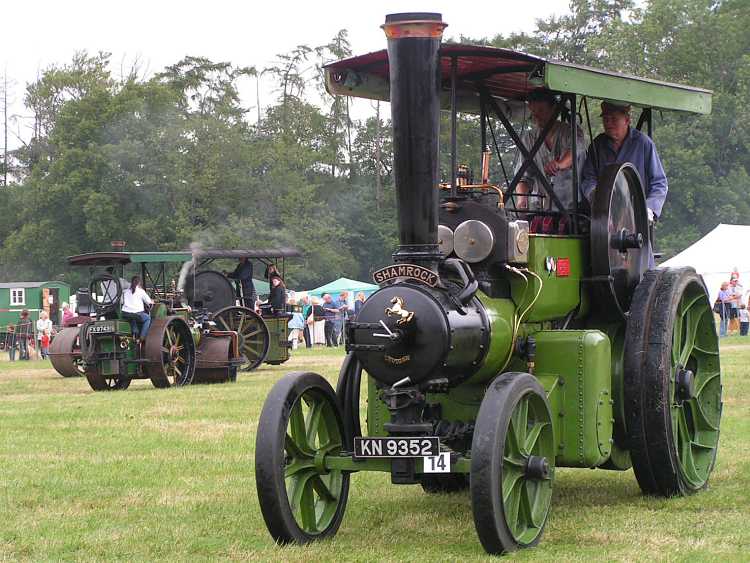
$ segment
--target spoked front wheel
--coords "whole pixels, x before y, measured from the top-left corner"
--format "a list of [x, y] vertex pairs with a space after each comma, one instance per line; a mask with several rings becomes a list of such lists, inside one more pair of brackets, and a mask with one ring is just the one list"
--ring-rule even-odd
[[546, 523], [551, 503], [555, 464], [555, 448], [550, 408], [544, 389], [532, 375], [525, 373], [505, 373], [494, 380], [484, 395], [476, 421], [472, 442], [470, 484], [474, 522], [480, 540], [487, 553], [500, 554], [535, 545], [540, 539]]
[[128, 389], [132, 379], [119, 375], [102, 375], [98, 365], [92, 365], [85, 368], [84, 374], [91, 388], [95, 391], [111, 391]]
[[320, 463], [326, 454], [336, 455], [341, 451], [344, 437], [344, 428], [335, 395], [329, 383], [319, 375], [309, 372], [292, 372], [276, 382], [265, 402], [258, 424], [255, 455], [256, 485], [262, 513], [269, 531], [277, 542], [302, 544], [335, 535], [343, 518], [348, 496], [349, 474], [340, 470], [326, 470]]

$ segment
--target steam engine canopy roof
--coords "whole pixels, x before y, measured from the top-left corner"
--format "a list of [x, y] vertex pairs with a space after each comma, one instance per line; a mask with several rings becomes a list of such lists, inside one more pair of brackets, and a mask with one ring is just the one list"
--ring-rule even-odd
[[[494, 97], [505, 100], [524, 100], [532, 90], [543, 87], [556, 91], [621, 102], [643, 107], [707, 114], [711, 112], [711, 90], [632, 76], [565, 62], [546, 59], [513, 50], [463, 44], [443, 44], [441, 51], [441, 68], [443, 80], [443, 94], [440, 105], [449, 110], [451, 58], [457, 58], [457, 107], [460, 112], [479, 113], [479, 83]], [[325, 68], [325, 81], [328, 92], [334, 95], [345, 95], [385, 101], [390, 101], [389, 82], [389, 64], [387, 50], [382, 50], [328, 64]]]
[[198, 260], [209, 259], [237, 259], [241, 258], [258, 259], [284, 258], [301, 256], [300, 252], [292, 248], [279, 248], [275, 249], [242, 250], [230, 249], [206, 249], [178, 251], [148, 252], [92, 252], [68, 257], [69, 264], [75, 266], [103, 266], [113, 264], [162, 263], [182, 263], [194, 259]]

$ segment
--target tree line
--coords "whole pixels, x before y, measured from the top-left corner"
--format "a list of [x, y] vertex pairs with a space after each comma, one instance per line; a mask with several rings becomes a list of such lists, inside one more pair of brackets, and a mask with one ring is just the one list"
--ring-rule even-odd
[[[262, 70], [190, 56], [145, 79], [135, 71], [115, 80], [107, 53], [79, 53], [69, 63], [51, 66], [26, 88], [24, 103], [34, 116], [33, 137], [1, 163], [16, 180], [2, 189], [5, 213], [0, 215], [0, 276], [5, 280], [75, 278], [64, 261], [69, 254], [107, 249], [111, 240], [126, 239], [130, 250], [170, 250], [186, 248], [192, 242], [215, 247], [256, 248], [293, 245], [305, 256], [288, 262], [289, 287], [310, 287], [343, 275], [367, 280], [372, 271], [388, 263], [397, 243], [395, 198], [391, 179], [392, 155], [388, 104], [374, 105], [371, 117], [353, 119], [348, 98], [322, 95], [322, 64], [352, 54], [346, 30], [319, 47], [301, 45], [279, 56], [276, 65]], [[655, 139], [667, 171], [670, 191], [657, 234], [659, 250], [672, 255], [720, 223], [747, 223], [749, 215], [750, 140], [742, 133], [750, 124], [750, 4], [743, 0], [653, 0], [637, 7], [631, 0], [572, 0], [569, 14], [538, 20], [534, 32], [457, 40], [512, 48], [547, 57], [714, 89], [712, 115], [656, 114]], [[278, 84], [275, 101], [263, 109], [242, 104], [237, 85], [244, 79], [258, 79], [261, 72]], [[458, 147], [470, 147], [478, 154], [479, 139], [473, 118], [461, 117]], [[496, 130], [506, 168], [513, 162], [513, 150], [503, 131]], [[449, 142], [443, 143], [442, 167], [447, 179]], [[447, 139], [449, 128], [445, 117], [441, 134]], [[501, 172], [496, 161], [493, 179], [499, 181]]]

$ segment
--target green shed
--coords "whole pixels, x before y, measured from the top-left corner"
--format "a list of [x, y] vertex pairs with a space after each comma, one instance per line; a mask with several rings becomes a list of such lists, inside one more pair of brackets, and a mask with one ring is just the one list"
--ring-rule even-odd
[[70, 294], [70, 285], [64, 282], [56, 281], [24, 282], [0, 282], [0, 326], [5, 327], [9, 324], [15, 324], [22, 310], [27, 309], [33, 322], [38, 320], [40, 312], [46, 310], [55, 327], [62, 323], [62, 303], [69, 302]]

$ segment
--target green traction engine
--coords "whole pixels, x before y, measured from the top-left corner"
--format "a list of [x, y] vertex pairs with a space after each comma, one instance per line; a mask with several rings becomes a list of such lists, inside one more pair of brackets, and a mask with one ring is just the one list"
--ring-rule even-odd
[[[439, 14], [396, 14], [387, 17], [389, 96], [392, 108], [395, 182], [398, 197], [400, 246], [394, 255], [395, 264], [374, 273], [380, 286], [346, 328], [347, 355], [335, 391], [322, 376], [309, 372], [292, 372], [277, 382], [266, 400], [258, 426], [256, 450], [256, 483], [263, 516], [273, 538], [279, 543], [302, 543], [335, 535], [343, 519], [352, 474], [361, 471], [386, 471], [394, 484], [420, 484], [426, 493], [466, 490], [470, 494], [475, 527], [484, 550], [496, 555], [537, 544], [547, 522], [557, 467], [598, 468], [623, 471], [632, 467], [642, 492], [665, 497], [690, 494], [705, 489], [716, 458], [722, 406], [718, 342], [711, 308], [702, 279], [691, 269], [649, 269], [650, 236], [644, 197], [637, 171], [627, 163], [612, 165], [602, 173], [587, 217], [571, 214], [572, 235], [530, 235], [528, 222], [502, 205], [502, 194], [486, 189], [438, 190], [438, 133], [444, 50], [440, 51], [443, 23]], [[343, 83], [357, 81], [336, 67], [328, 76]], [[366, 413], [360, 413], [360, 383], [367, 388]]]
[[[220, 271], [207, 269], [214, 260], [255, 259], [267, 265], [280, 263], [283, 272], [285, 257], [300, 255], [295, 249], [238, 250], [202, 249], [187, 251], [163, 252], [94, 252], [69, 257], [71, 266], [89, 267], [91, 276], [88, 290], [79, 291], [78, 316], [55, 336], [49, 350], [53, 366], [64, 377], [85, 376], [93, 391], [126, 390], [133, 379], [150, 379], [155, 387], [161, 388], [199, 383], [219, 383], [236, 381], [238, 370], [251, 371], [263, 363], [280, 364], [289, 359], [287, 328], [290, 315], [283, 313], [260, 314], [246, 306], [230, 280]], [[154, 304], [150, 309], [151, 326], [144, 342], [140, 343], [134, 336], [131, 324], [122, 311], [122, 295], [129, 282], [123, 278], [127, 269], [138, 272]]]

